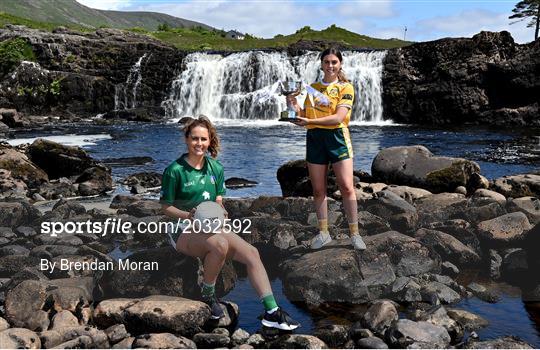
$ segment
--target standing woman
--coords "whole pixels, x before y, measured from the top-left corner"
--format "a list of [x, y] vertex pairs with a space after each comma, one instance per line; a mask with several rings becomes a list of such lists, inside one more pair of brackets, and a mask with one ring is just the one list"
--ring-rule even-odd
[[353, 152], [348, 128], [354, 97], [354, 89], [352, 85], [346, 78], [342, 70], [342, 53], [333, 47], [325, 50], [320, 54], [321, 66], [324, 76], [322, 80], [311, 85], [316, 90], [322, 93], [326, 98], [314, 98], [312, 103], [311, 99], [306, 98], [303, 110], [299, 105], [294, 96], [287, 96], [288, 103], [293, 106], [299, 115], [295, 124], [307, 127], [306, 148], [306, 157], [310, 179], [312, 183], [315, 207], [319, 226], [319, 233], [311, 242], [311, 249], [318, 249], [332, 241], [328, 228], [327, 189], [327, 182], [328, 164], [332, 165], [343, 200], [344, 209], [348, 220], [351, 239], [354, 249], [363, 250], [367, 247], [359, 234], [356, 196], [353, 181]]
[[[162, 210], [165, 215], [176, 219], [191, 220], [196, 206], [205, 201], [214, 201], [222, 206], [222, 197], [225, 193], [223, 166], [216, 159], [220, 146], [216, 130], [208, 118], [202, 116], [189, 122], [184, 128], [185, 140], [188, 152], [170, 164], [163, 173], [161, 195]], [[215, 283], [226, 259], [232, 259], [246, 265], [249, 280], [259, 296], [265, 310], [261, 323], [265, 326], [286, 330], [292, 330], [300, 326], [287, 313], [279, 308], [275, 300], [267, 274], [256, 248], [249, 244], [235, 233], [222, 231], [214, 234], [208, 234], [181, 229], [180, 231], [170, 234], [173, 246], [178, 251], [186, 255], [202, 258], [204, 268], [202, 289], [201, 293], [204, 301], [210, 306], [212, 318], [217, 319], [223, 317], [224, 313], [215, 294]]]

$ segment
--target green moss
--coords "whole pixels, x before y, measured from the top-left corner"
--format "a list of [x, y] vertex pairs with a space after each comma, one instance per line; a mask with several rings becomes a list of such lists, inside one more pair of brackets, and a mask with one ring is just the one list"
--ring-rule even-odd
[[31, 46], [25, 39], [21, 38], [14, 38], [16, 39], [11, 39], [0, 42], [0, 74], [4, 75], [10, 72], [23, 60], [28, 61], [36, 61], [36, 57], [33, 51]]
[[60, 84], [63, 79], [64, 78], [60, 78], [52, 81], [49, 87], [48, 92], [56, 96], [60, 95], [61, 84]]
[[432, 189], [439, 190], [444, 190], [453, 189], [458, 186], [466, 186], [468, 179], [468, 174], [479, 171], [479, 168], [471, 162], [463, 160], [459, 160], [452, 163], [449, 167], [428, 173], [426, 179]]

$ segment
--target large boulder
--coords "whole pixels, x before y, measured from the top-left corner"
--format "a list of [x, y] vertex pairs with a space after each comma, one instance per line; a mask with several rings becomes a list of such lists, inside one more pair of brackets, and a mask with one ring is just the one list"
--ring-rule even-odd
[[438, 272], [440, 268], [440, 262], [437, 256], [433, 256], [428, 249], [415, 239], [394, 231], [389, 231], [377, 235], [364, 237], [368, 249], [359, 253], [353, 250], [348, 241], [335, 241], [321, 250], [302, 254], [293, 255], [284, 260], [282, 267], [284, 290], [290, 300], [306, 302], [312, 304], [319, 304], [323, 302], [338, 302], [363, 303], [380, 298], [395, 280], [397, 276], [409, 276], [427, 272]]
[[71, 146], [67, 146], [51, 141], [44, 139], [36, 139], [29, 147], [27, 152], [31, 160], [47, 173], [50, 179], [54, 179], [62, 177], [68, 177], [81, 174], [87, 169], [98, 165], [97, 161], [90, 157], [86, 151], [78, 147]]
[[435, 194], [421, 198], [415, 201], [414, 204], [417, 209], [419, 220], [419, 224], [421, 227], [430, 223], [452, 219], [465, 219], [462, 214], [467, 204], [467, 200], [464, 195], [455, 193], [442, 193], [438, 194]]
[[187, 338], [180, 336], [176, 336], [170, 333], [154, 333], [152, 334], [144, 334], [137, 337], [133, 343], [132, 347], [135, 348], [162, 349], [192, 349], [196, 348], [196, 344], [191, 340]]
[[389, 190], [384, 190], [374, 194], [372, 199], [365, 201], [361, 205], [364, 210], [379, 217], [387, 219], [392, 229], [401, 232], [407, 232], [416, 229], [418, 218], [418, 214], [416, 208], [400, 196]]
[[364, 326], [372, 331], [377, 335], [384, 336], [385, 331], [391, 326], [392, 322], [397, 321], [399, 317], [398, 312], [394, 303], [388, 300], [379, 300], [374, 302], [373, 302], [366, 312], [362, 317], [361, 321]]
[[[313, 195], [312, 187], [307, 168], [307, 162], [304, 160], [294, 160], [284, 164], [277, 170], [277, 178], [281, 188], [283, 197], [308, 197]], [[335, 175], [332, 169], [330, 168], [328, 173], [327, 186], [327, 194], [335, 198], [339, 197], [338, 187]], [[362, 170], [354, 171], [354, 177], [353, 181], [357, 185], [360, 180], [371, 180], [371, 176]]]
[[313, 195], [311, 184], [309, 180], [307, 165], [306, 160], [294, 160], [286, 163], [279, 168], [277, 172], [277, 178], [280, 185], [284, 197], [295, 196], [307, 197]]
[[507, 208], [508, 212], [512, 212], [519, 211], [523, 212], [527, 217], [532, 225], [534, 225], [540, 222], [540, 200], [535, 197], [520, 197], [522, 198], [517, 198], [509, 200], [507, 204]]
[[392, 147], [381, 150], [376, 156], [372, 164], [372, 174], [377, 180], [382, 182], [400, 185], [405, 185], [423, 188], [433, 192], [453, 192], [456, 187], [461, 186], [466, 186], [470, 176], [474, 173], [480, 171], [480, 167], [474, 162], [460, 158], [442, 157], [434, 156], [425, 146], [400, 146], [398, 147]]
[[480, 222], [477, 226], [477, 231], [480, 238], [493, 246], [499, 245], [514, 244], [525, 239], [526, 239], [526, 234], [532, 227], [526, 215], [521, 212], [514, 212], [489, 220]]
[[100, 166], [86, 168], [79, 177], [75, 181], [78, 185], [78, 190], [80, 195], [84, 196], [97, 195], [102, 194], [112, 189], [112, 178], [110, 173], [110, 169]]
[[7, 291], [6, 295], [5, 308], [6, 317], [13, 326], [43, 331], [48, 329], [50, 323], [49, 316], [50, 313], [58, 313], [64, 310], [80, 313], [81, 308], [88, 307], [92, 301], [93, 285], [93, 280], [90, 276], [85, 278], [74, 278], [51, 280], [48, 281], [28, 280], [23, 281]]
[[421, 229], [416, 232], [415, 237], [416, 238], [425, 245], [429, 247], [439, 254], [443, 260], [447, 260], [461, 267], [471, 267], [480, 263], [481, 259], [479, 255], [472, 249], [464, 244], [456, 238], [443, 232], [435, 230]]
[[31, 226], [41, 215], [38, 209], [37, 209], [26, 201], [21, 200], [17, 201], [12, 201], [8, 202], [4, 201], [0, 201], [0, 227], [5, 226], [14, 228], [21, 226]]
[[[137, 263], [156, 263], [159, 268], [155, 270], [136, 269], [120, 270], [117, 265], [113, 271], [107, 271], [99, 281], [99, 285], [103, 291], [105, 298], [120, 297], [126, 297], [130, 298], [141, 297], [157, 294], [175, 296], [181, 296], [189, 298], [198, 298], [200, 294], [200, 284], [202, 280], [202, 260], [186, 256], [168, 246], [161, 248], [156, 248], [134, 253], [122, 260]], [[233, 288], [237, 277], [232, 262], [228, 261], [219, 276], [216, 286], [218, 295], [225, 294]]]
[[29, 188], [35, 188], [48, 181], [49, 178], [46, 172], [28, 158], [25, 154], [10, 146], [5, 144], [0, 144], [0, 168], [6, 170], [10, 171], [10, 176], [14, 179], [22, 180]]
[[511, 197], [515, 198], [531, 196], [540, 197], [540, 175], [536, 174], [521, 174], [519, 175], [506, 176], [494, 180], [492, 184], [491, 189], [502, 194], [507, 197]]
[[289, 335], [284, 335], [268, 343], [269, 348], [284, 349], [327, 349], [328, 347], [323, 341], [315, 337], [315, 336], [299, 334], [287, 334]]
[[384, 111], [396, 122], [409, 124], [462, 125], [473, 124], [480, 125], [517, 126], [530, 127], [540, 125], [537, 101], [539, 81], [537, 68], [539, 64], [540, 44], [536, 41], [523, 45], [516, 44], [508, 31], [500, 32], [481, 32], [470, 38], [446, 38], [433, 41], [417, 43], [398, 49], [389, 51], [385, 58], [382, 83], [384, 87], [382, 98]]
[[93, 313], [94, 322], [101, 327], [107, 327], [119, 323], [123, 323], [129, 331], [139, 335], [142, 332], [170, 332], [189, 337], [202, 331], [203, 327], [210, 317], [210, 309], [208, 305], [202, 302], [178, 297], [174, 297], [162, 295], [154, 295], [149, 297], [141, 299], [110, 299], [102, 301], [98, 304]]
[[405, 319], [400, 319], [392, 325], [392, 327], [386, 332], [386, 339], [392, 346], [400, 348], [446, 348], [449, 344], [451, 340], [450, 336], [445, 328], [428, 322], [422, 321], [417, 322]]
[[0, 346], [5, 349], [42, 349], [40, 338], [36, 333], [30, 330], [23, 328], [10, 328], [0, 332]]
[[12, 177], [11, 171], [3, 169], [0, 169], [0, 199], [25, 199], [27, 195], [28, 187], [24, 181], [20, 180]]

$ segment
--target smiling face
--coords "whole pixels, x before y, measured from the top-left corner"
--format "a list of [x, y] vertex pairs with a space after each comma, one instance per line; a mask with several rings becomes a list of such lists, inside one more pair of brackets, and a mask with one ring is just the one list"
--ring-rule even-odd
[[194, 156], [199, 157], [204, 156], [210, 144], [210, 140], [209, 133], [208, 129], [202, 126], [196, 126], [192, 128], [190, 133], [185, 139], [188, 150], [188, 154]]
[[341, 62], [337, 56], [333, 54], [328, 54], [322, 58], [321, 65], [322, 65], [322, 69], [324, 73], [324, 82], [332, 82], [338, 80], [338, 73], [341, 68]]

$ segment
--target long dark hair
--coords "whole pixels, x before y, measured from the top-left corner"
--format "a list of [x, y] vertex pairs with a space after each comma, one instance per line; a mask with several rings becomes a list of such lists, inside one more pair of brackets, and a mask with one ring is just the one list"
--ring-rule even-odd
[[[326, 49], [320, 53], [320, 57], [321, 65], [322, 65], [324, 58], [328, 55], [332, 54], [336, 56], [339, 60], [341, 64], [344, 60], [340, 51], [334, 47], [331, 47]], [[349, 80], [346, 77], [341, 67], [338, 73], [337, 72], [338, 80], [341, 82], [347, 82], [348, 84]]]
[[210, 144], [208, 148], [208, 151], [212, 157], [212, 158], [216, 158], [220, 149], [220, 141], [216, 130], [214, 126], [208, 118], [204, 115], [200, 115], [197, 119], [191, 118], [186, 124], [183, 129], [185, 137], [187, 138], [190, 136], [192, 129], [198, 126], [201, 126], [207, 129], [209, 134]]

